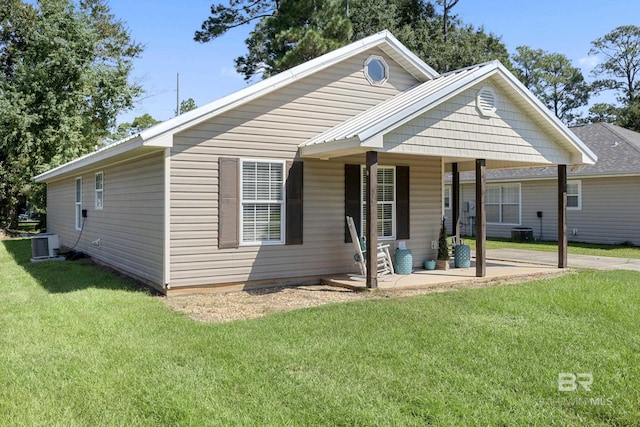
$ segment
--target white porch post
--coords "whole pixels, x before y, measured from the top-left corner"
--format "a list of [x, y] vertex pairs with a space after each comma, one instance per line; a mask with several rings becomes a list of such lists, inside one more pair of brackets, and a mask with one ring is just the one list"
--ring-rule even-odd
[[367, 273], [366, 282], [366, 288], [378, 288], [377, 275], [377, 250], [378, 236], [377, 231], [378, 227], [377, 208], [377, 175], [378, 167], [377, 152], [369, 150], [366, 154], [366, 178], [367, 182], [366, 207], [367, 210], [366, 215], [366, 243], [367, 247], [366, 256]]
[[567, 165], [558, 165], [558, 268], [566, 268], [568, 263], [567, 246], [568, 246], [567, 239], [567, 224], [566, 220], [567, 206]]
[[475, 185], [476, 193], [476, 277], [486, 277], [486, 217], [485, 202], [486, 164], [486, 159], [476, 159], [475, 176], [476, 181]]

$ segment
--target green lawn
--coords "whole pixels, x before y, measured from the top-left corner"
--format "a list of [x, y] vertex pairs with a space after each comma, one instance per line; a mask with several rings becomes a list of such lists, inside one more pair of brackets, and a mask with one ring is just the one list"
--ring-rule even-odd
[[[615, 245], [611, 245], [569, 242], [568, 245], [568, 252], [574, 254], [589, 255], [610, 257], [631, 258], [640, 259], [640, 246]], [[549, 252], [557, 252], [557, 242], [553, 241], [513, 242], [509, 239], [491, 238], [486, 241], [488, 249], [513, 248], [535, 250]], [[464, 242], [475, 249], [475, 237], [463, 237]]]
[[[58, 426], [137, 425], [394, 425], [402, 426], [447, 425], [564, 425], [630, 426], [640, 424], [640, 273], [627, 271], [571, 273], [559, 278], [517, 285], [337, 304], [271, 315], [261, 319], [221, 324], [200, 324], [166, 308], [162, 301], [109, 274], [76, 262], [29, 263], [29, 241], [0, 241], [0, 425]], [[587, 373], [593, 376], [592, 390], [558, 391], [559, 373]]]

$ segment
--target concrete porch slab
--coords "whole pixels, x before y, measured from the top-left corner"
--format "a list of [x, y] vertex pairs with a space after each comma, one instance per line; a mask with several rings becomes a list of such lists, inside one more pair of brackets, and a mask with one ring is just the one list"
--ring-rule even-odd
[[[412, 274], [406, 275], [397, 275], [384, 276], [378, 279], [378, 289], [414, 289], [447, 286], [452, 287], [459, 285], [485, 283], [503, 280], [510, 281], [516, 279], [529, 280], [560, 275], [570, 271], [566, 269], [559, 269], [555, 266], [508, 261], [487, 261], [486, 276], [480, 278], [475, 276], [475, 264], [473, 260], [470, 268], [452, 268], [448, 270], [426, 270], [414, 268]], [[322, 284], [344, 287], [355, 290], [366, 290], [366, 281], [363, 277], [356, 274], [342, 274], [322, 278]]]

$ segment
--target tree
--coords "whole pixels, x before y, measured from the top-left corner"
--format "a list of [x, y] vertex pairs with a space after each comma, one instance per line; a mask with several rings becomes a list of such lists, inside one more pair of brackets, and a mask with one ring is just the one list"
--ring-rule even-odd
[[587, 105], [590, 94], [590, 89], [579, 69], [573, 66], [567, 56], [557, 53], [549, 53], [542, 50], [534, 50], [526, 46], [520, 46], [516, 48], [517, 54], [512, 57], [514, 64], [516, 75], [528, 89], [532, 91], [559, 119], [568, 124], [574, 122], [577, 118], [576, 110]]
[[351, 24], [340, 2], [329, 0], [284, 0], [279, 3], [276, 13], [260, 20], [246, 41], [249, 53], [236, 59], [236, 69], [248, 80], [257, 75], [266, 78], [347, 44], [351, 37]]
[[133, 59], [141, 53], [142, 47], [132, 41], [123, 23], [113, 16], [103, 0], [40, 0], [36, 2], [16, 0], [6, 0], [0, 12], [0, 222], [15, 221], [16, 203], [19, 197], [30, 194], [33, 203], [43, 207], [43, 201], [33, 200], [34, 189], [30, 179], [35, 175], [92, 150], [108, 134], [107, 130], [114, 124], [117, 114], [131, 107], [135, 97], [141, 93], [140, 85], [128, 83]]
[[592, 72], [595, 77], [605, 77], [595, 82], [600, 90], [612, 89], [618, 93], [618, 101], [624, 105], [631, 106], [635, 101], [640, 85], [639, 75], [640, 69], [640, 27], [632, 25], [618, 27], [604, 36], [593, 41], [589, 53], [593, 55], [600, 55], [604, 57], [604, 61], [595, 67]]
[[451, 9], [456, 6], [459, 0], [438, 0], [438, 4], [440, 4], [443, 8], [443, 34], [444, 42], [446, 43], [448, 42], [449, 20], [449, 14]]
[[625, 128], [636, 131], [636, 132], [640, 132], [640, 100], [636, 99], [633, 102], [633, 103], [623, 108], [619, 113], [616, 122], [616, 124]]
[[114, 142], [137, 134], [146, 129], [151, 127], [160, 122], [147, 113], [137, 117], [130, 123], [128, 122], [122, 123], [118, 126], [116, 132], [109, 135], [106, 141], [108, 143]]
[[539, 84], [540, 77], [539, 76], [540, 70], [539, 61], [546, 53], [541, 49], [533, 49], [528, 46], [518, 46], [516, 49], [516, 53], [512, 55], [512, 60], [514, 64], [514, 75], [530, 90], [535, 90]]
[[[434, 4], [421, 0], [350, 0], [347, 5], [346, 0], [230, 0], [229, 6], [217, 5], [211, 6], [212, 14], [195, 34], [195, 41], [205, 42], [213, 40], [235, 27], [257, 21], [246, 43], [249, 53], [236, 59], [236, 69], [249, 80], [256, 76], [268, 77], [342, 46], [355, 39], [360, 39], [384, 29], [390, 30], [398, 39], [435, 69], [443, 72], [497, 58], [509, 66], [509, 56], [505, 47], [495, 35], [485, 33], [483, 28], [477, 29], [470, 25], [465, 25], [456, 17], [448, 15], [445, 27], [443, 15], [436, 14]], [[447, 14], [457, 1], [444, 1]], [[446, 42], [443, 32], [446, 27], [447, 33]]]
[[194, 39], [200, 42], [208, 42], [224, 34], [230, 29], [251, 23], [253, 21], [272, 16], [277, 11], [280, 1], [276, 0], [229, 0], [229, 7], [222, 4], [211, 5], [211, 16], [204, 21], [200, 31], [196, 31]]
[[616, 123], [620, 114], [620, 109], [614, 105], [606, 103], [595, 103], [589, 110], [589, 114], [586, 119], [579, 119], [578, 122], [582, 124], [587, 123], [597, 123], [601, 122], [610, 123]]
[[197, 106], [192, 98], [188, 98], [187, 100], [182, 100], [180, 103], [179, 107], [179, 111], [176, 115], [182, 114], [195, 109], [197, 108]]

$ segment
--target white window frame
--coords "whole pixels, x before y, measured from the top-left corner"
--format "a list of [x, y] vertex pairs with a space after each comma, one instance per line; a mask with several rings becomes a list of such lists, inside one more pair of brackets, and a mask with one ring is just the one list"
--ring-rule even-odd
[[[104, 173], [102, 171], [95, 173], [95, 210], [103, 210], [104, 206]], [[100, 188], [98, 188], [98, 176], [100, 176]], [[100, 201], [100, 203], [97, 202]]]
[[[567, 210], [571, 210], [578, 211], [582, 209], [582, 199], [581, 184], [581, 180], [570, 180], [572, 181], [567, 181], [567, 198], [568, 200], [569, 196], [573, 196], [577, 197], [577, 206], [570, 207], [567, 201]], [[569, 185], [577, 185], [577, 193], [569, 193]]]
[[[239, 222], [239, 230], [240, 246], [273, 245], [281, 245], [285, 243], [286, 205], [286, 184], [287, 176], [286, 161], [277, 159], [240, 159], [239, 176], [240, 197]], [[244, 164], [253, 162], [262, 163], [277, 164], [281, 166], [283, 176], [281, 193], [282, 195], [282, 200], [244, 200], [243, 175]], [[244, 206], [249, 204], [253, 205], [258, 204], [280, 204], [280, 240], [255, 240], [245, 241], [243, 232], [244, 228]]]
[[[487, 224], [504, 225], [521, 225], [522, 217], [522, 202], [521, 187], [521, 183], [500, 183], [498, 184], [491, 184], [486, 186], [488, 190], [488, 188], [500, 187], [500, 202], [496, 204], [499, 206], [498, 213], [499, 211], [499, 222], [491, 222], [487, 220]], [[506, 203], [503, 203], [502, 188], [505, 187], [517, 187], [518, 191], [518, 222], [503, 222], [502, 215], [502, 206]], [[485, 200], [485, 205], [493, 205], [497, 203], [490, 203]]]
[[[378, 200], [378, 206], [385, 205], [391, 205], [392, 209], [392, 216], [391, 220], [392, 226], [392, 236], [384, 236], [378, 235], [379, 240], [396, 240], [396, 222], [397, 214], [396, 210], [397, 196], [397, 185], [396, 166], [378, 166], [378, 171], [386, 169], [387, 170], [393, 170], [393, 202], [387, 202]], [[365, 226], [366, 192], [364, 185], [361, 185], [361, 228], [360, 226], [361, 234], [360, 238], [365, 235]], [[363, 183], [366, 178], [366, 166], [362, 165], [361, 168], [361, 183]]]
[[74, 199], [75, 197], [75, 230], [82, 230], [82, 204], [83, 194], [82, 177], [77, 177], [75, 180], [75, 184], [74, 188], [75, 194]]
[[443, 196], [443, 205], [445, 210], [447, 210], [451, 209], [451, 186], [446, 186], [444, 187]]
[[[371, 55], [364, 61], [364, 72], [365, 76], [371, 85], [380, 86], [384, 85], [389, 78], [389, 67], [387, 63], [384, 58], [378, 55]], [[378, 61], [382, 65], [384, 72], [384, 77], [380, 80], [375, 79], [370, 75], [368, 67], [371, 62]]]

